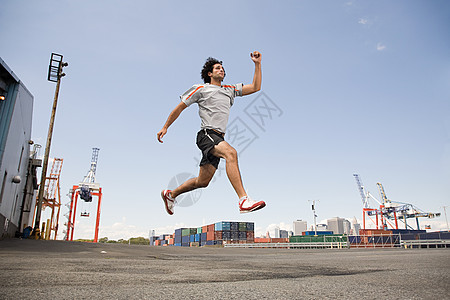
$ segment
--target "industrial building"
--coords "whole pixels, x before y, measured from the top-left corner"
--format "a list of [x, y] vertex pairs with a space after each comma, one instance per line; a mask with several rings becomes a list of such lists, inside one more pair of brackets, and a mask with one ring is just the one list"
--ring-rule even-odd
[[37, 187], [36, 168], [42, 164], [35, 156], [38, 147], [34, 146], [34, 151], [29, 150], [33, 144], [31, 140], [32, 117], [34, 97], [25, 86], [0, 57], [0, 238], [11, 237], [22, 231], [23, 227], [31, 225], [32, 211], [35, 191]]

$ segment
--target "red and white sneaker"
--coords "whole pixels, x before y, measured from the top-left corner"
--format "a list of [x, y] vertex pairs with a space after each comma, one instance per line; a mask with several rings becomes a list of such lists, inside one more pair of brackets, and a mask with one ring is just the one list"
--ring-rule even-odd
[[251, 199], [248, 196], [242, 197], [239, 202], [239, 207], [240, 213], [246, 213], [251, 212], [264, 208], [266, 205], [264, 201], [258, 201], [258, 202]]
[[174, 206], [176, 202], [175, 199], [170, 196], [171, 190], [164, 190], [161, 192], [161, 196], [165, 204], [165, 208], [167, 212], [169, 215], [173, 215], [174, 211]]

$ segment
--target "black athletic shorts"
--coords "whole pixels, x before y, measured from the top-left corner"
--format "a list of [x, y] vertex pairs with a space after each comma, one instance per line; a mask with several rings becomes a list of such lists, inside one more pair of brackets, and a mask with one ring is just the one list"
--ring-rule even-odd
[[213, 165], [217, 170], [220, 160], [220, 158], [209, 153], [214, 147], [214, 146], [219, 144], [220, 142], [224, 141], [224, 136], [219, 133], [211, 129], [203, 129], [198, 132], [197, 137], [196, 143], [198, 147], [202, 153], [202, 158], [200, 162], [200, 166], [208, 164]]

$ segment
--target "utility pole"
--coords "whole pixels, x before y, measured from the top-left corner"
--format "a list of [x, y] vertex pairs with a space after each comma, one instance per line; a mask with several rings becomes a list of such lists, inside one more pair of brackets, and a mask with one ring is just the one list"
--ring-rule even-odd
[[67, 62], [62, 63], [63, 55], [52, 53], [49, 67], [48, 76], [48, 80], [57, 83], [54, 98], [50, 121], [49, 126], [47, 139], [41, 176], [38, 196], [37, 203], [35, 223], [33, 234], [38, 239], [42, 206], [44, 193], [46, 176], [47, 170], [52, 137], [53, 130], [58, 98], [61, 80], [65, 75], [62, 71], [64, 67], [68, 66]]
[[314, 227], [315, 235], [317, 235], [317, 227], [316, 220], [317, 216], [316, 214], [315, 205], [316, 201], [319, 202], [319, 200], [310, 200], [308, 201], [312, 202], [312, 209], [314, 217]]

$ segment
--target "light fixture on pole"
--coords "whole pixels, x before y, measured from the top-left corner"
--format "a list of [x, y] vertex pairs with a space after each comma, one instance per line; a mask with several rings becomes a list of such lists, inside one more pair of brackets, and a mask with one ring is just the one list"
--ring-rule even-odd
[[315, 207], [316, 201], [319, 202], [319, 200], [309, 200], [309, 202], [312, 202], [312, 208], [314, 219], [314, 227], [315, 235], [317, 235], [317, 226], [316, 219], [317, 217]]
[[61, 78], [66, 75], [62, 72], [63, 68], [68, 66], [68, 62], [62, 62], [63, 58], [63, 55], [52, 53], [48, 73], [48, 80], [57, 83], [54, 98], [51, 116], [49, 126], [45, 151], [41, 177], [37, 202], [35, 224], [33, 231], [33, 235], [38, 239], [42, 206], [44, 193], [46, 176], [47, 170], [52, 137], [53, 130], [58, 98], [60, 86]]

